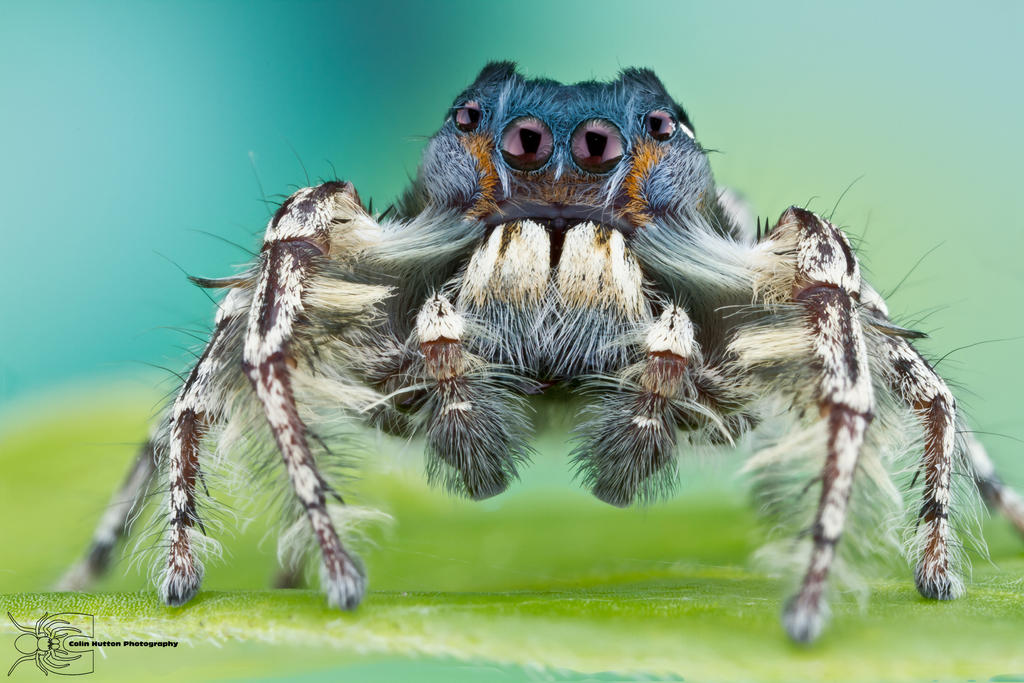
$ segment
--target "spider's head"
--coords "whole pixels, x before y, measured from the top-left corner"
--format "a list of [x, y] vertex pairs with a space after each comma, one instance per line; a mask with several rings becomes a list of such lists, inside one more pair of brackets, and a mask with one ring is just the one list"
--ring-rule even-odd
[[659, 79], [650, 70], [626, 69], [613, 82], [585, 82], [567, 86], [547, 79], [524, 79], [510, 62], [490, 63], [455, 101], [440, 131], [432, 137], [425, 152], [412, 202], [425, 210], [458, 211], [470, 219], [496, 224], [517, 218], [541, 220], [556, 229], [586, 219], [628, 232], [659, 216], [704, 209], [705, 202], [714, 202], [713, 180], [705, 154], [695, 140], [692, 125], [683, 109], [669, 96]]

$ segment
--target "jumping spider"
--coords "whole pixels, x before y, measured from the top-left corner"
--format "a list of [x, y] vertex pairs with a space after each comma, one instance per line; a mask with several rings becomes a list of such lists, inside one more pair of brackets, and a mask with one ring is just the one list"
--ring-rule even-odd
[[[492, 63], [457, 99], [425, 150], [417, 178], [392, 212], [371, 216], [350, 183], [335, 181], [297, 191], [270, 219], [259, 258], [241, 275], [197, 284], [225, 290], [212, 336], [96, 534], [89, 556], [66, 576], [65, 587], [80, 587], [104, 568], [133, 502], [158, 470], [167, 483], [166, 560], [159, 584], [160, 598], [172, 606], [192, 599], [203, 576], [196, 550], [207, 537], [197, 510], [208, 443], [222, 453], [231, 434], [248, 450], [274, 437], [299, 506], [321, 551], [323, 588], [331, 605], [352, 610], [365, 593], [365, 572], [340, 541], [325, 501], [336, 493], [318, 467], [344, 455], [315, 437], [323, 420], [365, 421], [389, 433], [425, 437], [428, 477], [457, 493], [479, 500], [505, 491], [529, 456], [530, 426], [523, 409], [554, 385], [586, 403], [572, 459], [583, 482], [601, 499], [618, 507], [653, 497], [673, 485], [678, 443], [731, 443], [749, 430], [788, 415], [779, 443], [754, 455], [752, 467], [782, 480], [801, 454], [816, 470], [799, 481], [815, 509], [805, 523], [802, 583], [784, 609], [783, 626], [797, 642], [818, 637], [827, 611], [824, 590], [856, 487], [892, 492], [895, 457], [909, 452], [917, 462], [909, 489], [920, 498], [906, 543], [921, 595], [943, 601], [962, 595], [955, 484], [966, 480], [1024, 531], [1024, 502], [1000, 482], [980, 445], [964, 433], [953, 395], [910, 341], [922, 335], [892, 323], [881, 296], [863, 280], [849, 239], [829, 221], [802, 208], [790, 207], [764, 235], [736, 195], [715, 185], [706, 155], [687, 115], [650, 70], [626, 69], [614, 82], [568, 85], [520, 76], [512, 63]], [[897, 437], [916, 432], [917, 446]]]

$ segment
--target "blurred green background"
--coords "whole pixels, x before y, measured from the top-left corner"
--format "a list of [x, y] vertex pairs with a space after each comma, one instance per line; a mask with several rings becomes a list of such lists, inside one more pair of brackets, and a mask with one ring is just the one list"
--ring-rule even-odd
[[[932, 334], [922, 347], [936, 357], [963, 346], [940, 364], [998, 464], [1017, 485], [1024, 484], [1019, 389], [1024, 384], [1021, 258], [1024, 240], [1020, 65], [1024, 62], [1024, 5], [1017, 3], [708, 3], [514, 2], [333, 3], [263, 2], [90, 3], [6, 2], [0, 8], [0, 254], [0, 538], [0, 593], [45, 589], [61, 565], [77, 553], [161, 397], [175, 382], [152, 365], [181, 369], [196, 342], [179, 329], [206, 329], [213, 306], [182, 274], [225, 275], [249, 256], [225, 239], [255, 250], [269, 212], [262, 195], [279, 201], [296, 187], [338, 173], [381, 209], [400, 192], [415, 169], [423, 141], [438, 127], [452, 99], [489, 59], [515, 59], [525, 73], [570, 81], [611, 78], [623, 66], [651, 66], [688, 111], [720, 181], [745, 193], [760, 214], [774, 217], [793, 202], [829, 213], [857, 239], [869, 277], [901, 318]], [[548, 435], [537, 467], [510, 497], [473, 508], [424, 491], [414, 476], [394, 490], [377, 484], [377, 498], [391, 501], [398, 537], [443, 560], [435, 569], [373, 554], [377, 589], [526, 590], [595, 573], [620, 576], [685, 557], [695, 562], [742, 564], [755, 532], [728, 462], [693, 466], [679, 503], [651, 511], [608, 511], [576, 489], [565, 471], [563, 437]], [[257, 524], [238, 541], [232, 566], [211, 574], [210, 588], [259, 588], [271, 573], [269, 541], [256, 559]], [[511, 552], [500, 581], [480, 580], [474, 546]], [[567, 521], [532, 546], [525, 540], [537, 523], [517, 512], [539, 506], [549, 518], [562, 508]], [[577, 532], [591, 523], [608, 530], [609, 538], [638, 540], [601, 557], [601, 540]], [[690, 540], [660, 544], [651, 519], [691, 529]], [[996, 524], [996, 546], [1019, 561], [1019, 546]], [[456, 524], [467, 541], [444, 546], [445, 524]], [[138, 576], [106, 583], [108, 589], [141, 587]], [[774, 628], [776, 601], [759, 608]], [[739, 598], [779, 593], [757, 585]], [[416, 475], [415, 453], [401, 466]], [[421, 496], [431, 512], [415, 511]]]

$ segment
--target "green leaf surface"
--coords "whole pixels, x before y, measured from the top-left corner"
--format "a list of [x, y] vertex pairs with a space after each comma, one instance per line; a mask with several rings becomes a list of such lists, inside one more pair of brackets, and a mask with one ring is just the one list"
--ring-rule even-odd
[[[841, 595], [824, 637], [812, 647], [798, 647], [785, 640], [778, 618], [786, 587], [750, 562], [762, 530], [743, 502], [743, 488], [729, 476], [729, 462], [684, 470], [684, 491], [676, 501], [643, 509], [619, 511], [591, 499], [565, 473], [563, 434], [543, 439], [537, 465], [514, 491], [482, 504], [453, 500], [422, 486], [416, 455], [381, 456], [354, 487], [361, 503], [385, 508], [393, 521], [370, 530], [360, 549], [371, 577], [371, 592], [354, 614], [331, 610], [314, 590], [267, 591], [276, 566], [266, 493], [223, 501], [241, 512], [248, 501], [253, 519], [240, 533], [225, 534], [226, 558], [210, 568], [202, 593], [181, 609], [162, 606], [141, 574], [122, 561], [94, 594], [41, 593], [85, 546], [93, 524], [132, 454], [132, 442], [145, 433], [144, 412], [152, 402], [106, 400], [51, 412], [52, 418], [7, 420], [0, 442], [0, 506], [5, 540], [0, 557], [0, 610], [30, 624], [45, 612], [94, 613], [98, 640], [176, 640], [178, 648], [105, 648], [95, 667], [103, 679], [250, 679], [288, 676], [297, 679], [493, 681], [528, 680], [1024, 680], [1024, 543], [999, 519], [985, 525], [993, 561], [978, 559], [967, 597], [947, 604], [920, 599], [905, 567], [873, 581], [867, 601]], [[0, 665], [5, 650], [14, 662], [13, 625], [0, 630]]]

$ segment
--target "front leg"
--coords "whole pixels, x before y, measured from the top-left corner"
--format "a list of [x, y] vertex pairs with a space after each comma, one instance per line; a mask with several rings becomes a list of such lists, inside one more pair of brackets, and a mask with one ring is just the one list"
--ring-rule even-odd
[[380, 396], [356, 375], [364, 360], [376, 360], [373, 349], [387, 345], [376, 344], [381, 305], [392, 293], [387, 286], [369, 284], [355, 272], [368, 244], [377, 242], [381, 228], [363, 209], [349, 184], [330, 181], [318, 187], [301, 189], [285, 201], [269, 223], [260, 259], [243, 277], [197, 281], [201, 286], [230, 288], [219, 308], [215, 333], [172, 404], [169, 417], [154, 443], [166, 466], [169, 483], [167, 536], [168, 558], [159, 585], [162, 601], [181, 606], [197, 592], [203, 574], [197, 551], [208, 541], [199, 514], [198, 494], [202, 489], [201, 458], [204, 438], [210, 429], [236, 431], [251, 429], [252, 408], [263, 412], [281, 454], [293, 488], [322, 553], [322, 581], [331, 605], [352, 609], [364, 592], [365, 580], [358, 562], [343, 548], [325, 507], [327, 494], [334, 495], [316, 467], [295, 395], [295, 386], [312, 400], [328, 399], [333, 410], [353, 415]]
[[[322, 577], [329, 604], [346, 609], [356, 608], [365, 591], [366, 578], [360, 563], [344, 549], [327, 510], [326, 501], [328, 494], [334, 495], [318, 469], [309, 446], [307, 429], [299, 415], [292, 386], [291, 367], [298, 361], [290, 348], [296, 328], [305, 315], [311, 276], [317, 260], [330, 255], [332, 231], [337, 223], [350, 221], [337, 215], [362, 213], [361, 205], [351, 186], [345, 183], [328, 183], [319, 187], [300, 190], [281, 207], [267, 228], [254, 300], [250, 309], [243, 354], [243, 368], [254, 388], [285, 464], [294, 492], [302, 506], [320, 548]], [[334, 202], [337, 211], [324, 210]]]
[[[811, 400], [815, 402], [826, 432], [826, 453], [820, 476], [821, 488], [816, 514], [810, 531], [812, 539], [811, 555], [799, 591], [787, 604], [782, 621], [792, 639], [806, 643], [820, 635], [827, 612], [824, 590], [845, 523], [853, 479], [865, 433], [874, 415], [874, 397], [864, 336], [856, 307], [862, 290], [859, 266], [845, 237], [837, 228], [807, 211], [792, 207], [784, 213], [764, 244], [767, 261], [755, 277], [755, 292], [770, 309], [783, 304], [799, 311], [799, 329], [793, 330], [788, 342], [803, 348], [810, 356], [815, 386], [811, 387]], [[742, 369], [754, 376], [762, 364], [768, 367], [777, 361], [776, 354], [793, 352], [777, 346], [785, 343], [783, 331], [774, 330], [772, 343], [741, 333], [730, 346]], [[788, 387], [800, 397], [803, 387]]]

